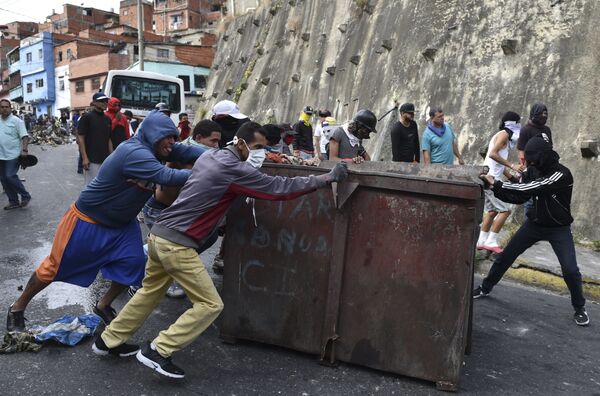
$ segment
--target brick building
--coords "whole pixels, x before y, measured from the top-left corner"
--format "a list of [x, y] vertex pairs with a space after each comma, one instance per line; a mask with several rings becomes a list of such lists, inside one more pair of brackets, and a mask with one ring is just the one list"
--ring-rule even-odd
[[[138, 13], [137, 0], [121, 0], [120, 5], [119, 12], [120, 24], [132, 27], [137, 29], [138, 25]], [[154, 8], [153, 3], [144, 0], [142, 1], [143, 17], [143, 26], [145, 31], [152, 31], [152, 21]]]
[[107, 43], [103, 44], [89, 41], [79, 38], [74, 37], [70, 40], [54, 46], [54, 61], [55, 69], [54, 73], [55, 79], [55, 115], [59, 117], [61, 112], [69, 112], [72, 106], [71, 99], [71, 64], [76, 60], [106, 53], [111, 50], [111, 46]]
[[65, 4], [63, 7], [63, 12], [59, 14], [55, 13], [47, 17], [46, 22], [39, 24], [39, 31], [66, 34], [75, 34], [84, 29], [93, 28], [97, 30], [103, 30], [119, 23], [119, 15], [113, 11], [106, 11], [94, 8], [77, 6], [72, 4]]
[[26, 22], [17, 21], [6, 24], [2, 30], [2, 34], [3, 38], [20, 40], [30, 36], [38, 33], [38, 23], [32, 22]]
[[98, 55], [88, 57], [75, 60], [71, 62], [69, 72], [71, 109], [81, 110], [89, 106], [93, 93], [98, 91], [104, 82], [109, 70], [117, 70], [126, 69], [129, 65], [128, 56], [115, 53], [103, 53]]
[[5, 98], [10, 99], [9, 92], [11, 88], [10, 83], [10, 76], [9, 65], [7, 55], [14, 49], [20, 46], [20, 40], [16, 39], [8, 38], [4, 37], [0, 37], [0, 70], [1, 74], [0, 87], [0, 98]]
[[191, 29], [198, 29], [203, 27], [209, 19], [214, 21], [214, 16], [208, 19], [207, 15], [216, 12], [220, 12], [224, 0], [155, 0], [154, 4], [153, 29], [157, 34], [168, 34], [185, 31]]

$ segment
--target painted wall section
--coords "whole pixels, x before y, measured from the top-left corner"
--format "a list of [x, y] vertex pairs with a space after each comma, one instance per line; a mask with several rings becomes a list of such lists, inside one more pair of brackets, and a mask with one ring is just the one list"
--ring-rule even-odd
[[33, 105], [36, 109], [38, 115], [45, 114], [54, 115], [55, 89], [54, 66], [54, 52], [53, 47], [52, 34], [47, 32], [42, 32], [28, 38], [21, 40], [20, 53], [20, 60], [23, 95], [23, 100]]

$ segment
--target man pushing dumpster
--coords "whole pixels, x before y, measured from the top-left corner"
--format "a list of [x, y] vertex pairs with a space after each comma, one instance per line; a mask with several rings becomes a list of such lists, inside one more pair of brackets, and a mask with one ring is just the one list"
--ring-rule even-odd
[[110, 304], [128, 285], [138, 285], [144, 274], [145, 258], [142, 248], [141, 232], [136, 216], [152, 194], [155, 185], [183, 185], [190, 174], [190, 170], [176, 170], [164, 166], [160, 161], [178, 161], [184, 163], [194, 162], [204, 151], [200, 148], [175, 143], [178, 136], [177, 129], [169, 117], [159, 111], [153, 111], [146, 117], [137, 137], [124, 142], [106, 159], [95, 178], [81, 193], [78, 199], [63, 216], [57, 228], [50, 253], [31, 276], [22, 294], [7, 311], [7, 331], [25, 331], [24, 311], [33, 297], [53, 282], [60, 281], [84, 287], [91, 285], [100, 270], [106, 279], [112, 281], [108, 290], [95, 306], [94, 311], [107, 325], [117, 314]]
[[[236, 198], [242, 196], [271, 200], [290, 200], [336, 182], [342, 182], [347, 177], [347, 164], [339, 163], [326, 175], [288, 178], [268, 176], [258, 170], [265, 159], [266, 133], [262, 126], [254, 122], [245, 122], [223, 150], [206, 152], [195, 164], [191, 175], [174, 203], [163, 211], [154, 225], [148, 239], [148, 258], [144, 280], [141, 288], [106, 329], [95, 341], [92, 348], [96, 354], [105, 355], [129, 356], [137, 352], [137, 359], [145, 365], [170, 378], [184, 378], [184, 371], [171, 361], [172, 354], [190, 344], [214, 321], [223, 309], [223, 303], [196, 250], [209, 238]], [[161, 331], [153, 341], [147, 342], [141, 348], [125, 343], [141, 326], [163, 297], [173, 279], [179, 283], [192, 303], [192, 307], [183, 313], [168, 329]]]
[[573, 187], [573, 178], [569, 169], [559, 163], [559, 155], [553, 150], [548, 137], [539, 137], [530, 138], [525, 147], [524, 154], [527, 165], [527, 170], [523, 177], [524, 182], [520, 183], [502, 182], [489, 175], [481, 176], [487, 187], [491, 188], [495, 196], [505, 202], [521, 204], [533, 197], [533, 208], [527, 212], [527, 218], [503, 251], [494, 262], [487, 276], [479, 287], [473, 291], [473, 299], [487, 296], [520, 254], [539, 241], [546, 240], [550, 243], [560, 263], [563, 278], [571, 294], [571, 303], [575, 310], [574, 320], [577, 325], [587, 326], [590, 321], [585, 309], [585, 301], [582, 288], [582, 277], [577, 264], [574, 244], [570, 225], [573, 221], [570, 211], [571, 198]]

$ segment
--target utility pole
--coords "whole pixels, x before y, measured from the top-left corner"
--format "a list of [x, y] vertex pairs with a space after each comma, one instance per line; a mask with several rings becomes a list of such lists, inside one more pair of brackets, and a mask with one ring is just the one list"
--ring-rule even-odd
[[139, 69], [140, 71], [144, 71], [144, 41], [143, 37], [144, 27], [143, 9], [142, 0], [137, 0], [138, 16], [138, 47]]

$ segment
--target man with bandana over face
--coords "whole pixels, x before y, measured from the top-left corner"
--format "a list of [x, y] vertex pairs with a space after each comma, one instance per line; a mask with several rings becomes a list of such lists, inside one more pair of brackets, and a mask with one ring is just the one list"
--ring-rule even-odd
[[[489, 170], [488, 174], [498, 180], [507, 179], [511, 180], [515, 177], [509, 172], [509, 169], [515, 172], [522, 172], [524, 167], [520, 165], [512, 163], [508, 161], [509, 154], [518, 140], [521, 126], [519, 122], [521, 117], [515, 112], [509, 111], [504, 114], [501, 120], [499, 130], [492, 138], [489, 143], [487, 154], [485, 158], [484, 165], [488, 166]], [[511, 205], [502, 201], [494, 196], [491, 190], [485, 190], [485, 212], [477, 245], [477, 249], [483, 249], [492, 251], [499, 254], [502, 250], [498, 241], [498, 235], [504, 224], [511, 212]]]
[[[56, 231], [51, 251], [32, 275], [21, 295], [8, 310], [7, 331], [25, 331], [24, 311], [32, 298], [53, 282], [60, 281], [84, 287], [91, 286], [100, 270], [104, 278], [111, 281], [111, 285], [106, 293], [97, 303], [93, 310], [107, 324], [117, 315], [111, 304], [118, 295], [130, 285], [139, 285], [144, 275], [145, 262], [140, 227], [136, 217], [153, 192], [155, 184], [167, 186], [183, 185], [191, 174], [191, 170], [179, 170], [166, 167], [162, 161], [175, 161], [192, 164], [204, 151], [200, 148], [176, 143], [178, 130], [169, 117], [156, 109], [147, 116], [136, 137], [123, 142], [104, 162], [98, 174], [81, 193], [77, 201], [71, 205], [61, 220]], [[126, 357], [137, 351], [125, 347], [113, 352]]]
[[548, 138], [537, 136], [530, 139], [524, 149], [524, 154], [528, 169], [524, 174], [521, 183], [503, 182], [490, 175], [482, 175], [486, 188], [490, 188], [496, 197], [503, 201], [518, 204], [533, 198], [533, 208], [527, 212], [527, 219], [510, 241], [502, 253], [497, 257], [482, 284], [473, 291], [473, 299], [487, 296], [520, 254], [537, 242], [544, 240], [550, 243], [560, 263], [564, 280], [571, 294], [571, 302], [575, 311], [574, 320], [577, 325], [586, 326], [590, 321], [585, 309], [585, 299], [583, 295], [581, 274], [577, 264], [574, 244], [570, 225], [573, 221], [570, 211], [571, 198], [573, 187], [573, 178], [569, 169], [559, 163], [559, 156], [552, 148]]
[[338, 163], [331, 172], [317, 176], [297, 177], [292, 178], [266, 175], [259, 170], [265, 157], [266, 133], [261, 125], [253, 122], [244, 123], [225, 149], [206, 152], [195, 162], [191, 175], [176, 201], [163, 211], [148, 236], [149, 254], [143, 286], [133, 297], [94, 343], [93, 351], [99, 355], [116, 354], [119, 349], [131, 350], [138, 347], [125, 343], [141, 326], [163, 297], [172, 280], [176, 280], [185, 291], [192, 304], [169, 328], [161, 331], [152, 342], [146, 342], [136, 356], [139, 361], [162, 375], [172, 378], [184, 378], [184, 371], [171, 361], [171, 355], [193, 342], [218, 316], [223, 308], [223, 303], [196, 250], [210, 237], [237, 197], [242, 196], [270, 200], [290, 200], [345, 179], [347, 175], [346, 163]]

